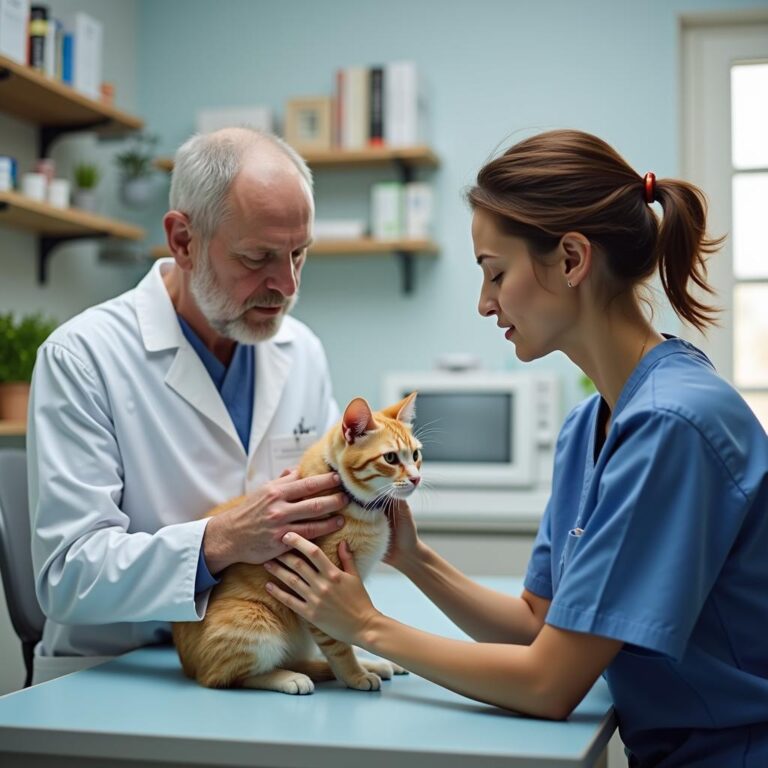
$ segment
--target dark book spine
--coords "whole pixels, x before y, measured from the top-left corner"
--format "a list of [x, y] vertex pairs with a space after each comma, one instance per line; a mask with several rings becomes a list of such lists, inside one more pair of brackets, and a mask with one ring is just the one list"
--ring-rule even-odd
[[46, 39], [48, 27], [48, 10], [47, 6], [35, 5], [30, 8], [29, 35], [29, 65], [34, 68], [40, 70], [45, 70], [45, 55]]
[[384, 142], [384, 71], [383, 67], [373, 67], [370, 71], [370, 106], [369, 143], [373, 146], [381, 146]]

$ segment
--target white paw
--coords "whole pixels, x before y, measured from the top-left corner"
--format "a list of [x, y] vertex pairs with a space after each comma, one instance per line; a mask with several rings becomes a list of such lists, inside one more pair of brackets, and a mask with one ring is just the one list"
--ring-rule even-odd
[[372, 672], [379, 676], [383, 680], [390, 680], [393, 674], [393, 667], [390, 662], [382, 660], [365, 660], [360, 663], [368, 672]]
[[310, 694], [314, 692], [314, 684], [308, 676], [300, 673], [293, 673], [281, 680], [278, 685], [278, 690], [284, 693], [298, 695]]
[[347, 687], [358, 690], [367, 691], [378, 691], [381, 687], [381, 678], [373, 672], [365, 672], [357, 676], [351, 678], [344, 681]]
[[361, 663], [366, 670], [376, 673], [381, 679], [386, 680], [391, 679], [393, 675], [399, 675], [408, 674], [407, 670], [394, 663], [384, 660], [362, 660]]

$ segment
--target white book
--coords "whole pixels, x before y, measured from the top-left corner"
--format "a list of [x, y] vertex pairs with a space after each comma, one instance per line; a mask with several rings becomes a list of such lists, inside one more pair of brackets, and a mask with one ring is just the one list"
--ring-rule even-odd
[[373, 185], [371, 189], [371, 230], [373, 239], [386, 240], [396, 240], [401, 238], [403, 233], [403, 185], [398, 182], [380, 182]]
[[49, 18], [48, 20], [45, 44], [44, 67], [44, 74], [50, 78], [55, 79], [56, 75], [56, 54], [57, 50], [56, 43], [56, 26], [58, 22], [54, 18]]
[[27, 64], [27, 33], [30, 10], [30, 0], [0, 0], [0, 54], [22, 64]]
[[415, 63], [406, 61], [392, 62], [386, 66], [384, 80], [384, 142], [391, 146], [414, 146], [424, 139], [425, 103]]
[[369, 69], [362, 67], [350, 67], [344, 69], [342, 91], [342, 148], [351, 150], [362, 149], [367, 146], [369, 137]]
[[404, 236], [409, 239], [428, 239], [431, 235], [433, 216], [433, 194], [431, 185], [425, 182], [408, 182], [404, 188]]
[[73, 88], [94, 99], [99, 99], [102, 79], [102, 62], [103, 28], [102, 23], [85, 13], [79, 12], [74, 15], [73, 30]]

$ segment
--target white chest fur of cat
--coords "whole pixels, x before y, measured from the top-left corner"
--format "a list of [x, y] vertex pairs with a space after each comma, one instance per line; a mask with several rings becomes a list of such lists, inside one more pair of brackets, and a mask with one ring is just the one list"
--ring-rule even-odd
[[[387, 661], [357, 659], [350, 645], [337, 641], [304, 621], [268, 594], [264, 585], [272, 578], [262, 566], [238, 564], [226, 568], [211, 595], [203, 621], [173, 623], [173, 636], [185, 674], [208, 687], [233, 687], [263, 689], [295, 694], [312, 693], [314, 682], [336, 678], [356, 690], [379, 690], [382, 680], [405, 671]], [[303, 477], [335, 470], [340, 474], [343, 489], [352, 501], [342, 512], [347, 522], [342, 529], [315, 541], [332, 562], [339, 566], [338, 545], [347, 540], [361, 578], [365, 578], [386, 553], [390, 534], [387, 512], [397, 501], [409, 497], [420, 481], [421, 445], [410, 430], [414, 414], [415, 393], [389, 408], [373, 413], [365, 400], [356, 397], [346, 408], [342, 420], [304, 453], [298, 472]], [[210, 515], [221, 513], [237, 499], [214, 509]]]

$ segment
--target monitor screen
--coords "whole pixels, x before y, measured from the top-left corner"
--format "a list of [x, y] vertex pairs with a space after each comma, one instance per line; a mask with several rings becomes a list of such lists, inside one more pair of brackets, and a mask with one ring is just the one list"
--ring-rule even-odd
[[420, 393], [417, 398], [414, 431], [424, 445], [425, 462], [464, 463], [511, 463], [514, 459], [514, 450], [510, 426], [512, 410], [514, 405], [512, 392], [486, 392], [479, 391], [455, 393]]

